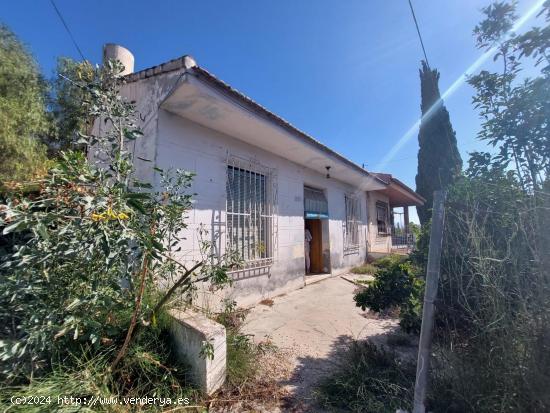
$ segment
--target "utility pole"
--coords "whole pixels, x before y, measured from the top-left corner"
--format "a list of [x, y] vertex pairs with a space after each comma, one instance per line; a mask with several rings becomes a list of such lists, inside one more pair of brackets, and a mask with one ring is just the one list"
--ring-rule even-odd
[[426, 278], [422, 319], [417, 362], [417, 367], [414, 394], [413, 413], [425, 413], [425, 401], [427, 389], [430, 356], [432, 340], [432, 332], [435, 308], [434, 303], [437, 296], [438, 283], [440, 272], [441, 251], [443, 236], [444, 218], [445, 214], [444, 205], [446, 195], [446, 191], [442, 190], [434, 191], [431, 231], [430, 237]]

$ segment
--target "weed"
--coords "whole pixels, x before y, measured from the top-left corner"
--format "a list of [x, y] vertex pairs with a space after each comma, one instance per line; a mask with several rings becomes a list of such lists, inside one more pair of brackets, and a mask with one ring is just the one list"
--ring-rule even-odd
[[377, 346], [367, 341], [354, 341], [348, 347], [342, 359], [336, 367], [335, 372], [321, 382], [316, 392], [317, 399], [323, 407], [330, 409], [370, 413], [393, 413], [400, 408], [410, 408], [413, 392], [415, 370], [413, 364], [401, 360], [393, 353]]
[[286, 393], [278, 383], [275, 369], [266, 367], [266, 364], [273, 364], [272, 359], [277, 359], [276, 348], [269, 338], [258, 344], [253, 341], [252, 336], [242, 332], [242, 326], [249, 310], [238, 309], [234, 301], [227, 301], [223, 311], [215, 316], [216, 321], [224, 325], [227, 332], [227, 381], [223, 389], [217, 394], [215, 398], [210, 400], [210, 408], [214, 405], [227, 407], [231, 406], [256, 411], [258, 404], [264, 404], [277, 403]]
[[387, 339], [386, 341], [389, 347], [406, 347], [411, 345], [411, 336], [407, 334], [405, 334], [401, 332], [394, 332], [396, 333], [389, 334], [387, 335]]
[[355, 267], [350, 270], [352, 274], [357, 274], [361, 275], [368, 274], [372, 275], [376, 272], [377, 268], [375, 265], [368, 263], [364, 263], [363, 265]]
[[[71, 403], [59, 404], [60, 399], [63, 403], [64, 397], [76, 397], [89, 400], [93, 397], [111, 401], [134, 397], [135, 398], [151, 397], [176, 399], [188, 398], [191, 404], [200, 398], [199, 392], [189, 384], [187, 374], [188, 368], [174, 359], [169, 350], [167, 339], [164, 333], [155, 334], [150, 330], [139, 337], [130, 347], [127, 355], [112, 374], [109, 367], [116, 348], [112, 347], [105, 351], [94, 355], [90, 350], [84, 350], [66, 364], [55, 364], [51, 372], [43, 377], [32, 381], [29, 385], [6, 388], [0, 393], [0, 398], [5, 405], [9, 405], [11, 397], [27, 397], [31, 395], [46, 404], [31, 404], [11, 405], [10, 411], [30, 413], [53, 412], [133, 412], [137, 406], [105, 404], [97, 403], [91, 408], [82, 403]], [[139, 411], [155, 412], [164, 410], [162, 405], [146, 405]]]

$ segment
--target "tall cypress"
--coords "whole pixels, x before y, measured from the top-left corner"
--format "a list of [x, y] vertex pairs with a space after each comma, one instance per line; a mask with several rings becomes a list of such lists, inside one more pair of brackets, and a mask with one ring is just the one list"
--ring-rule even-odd
[[455, 179], [462, 169], [462, 160], [457, 147], [456, 135], [451, 124], [449, 114], [441, 99], [438, 85], [440, 74], [436, 69], [431, 69], [426, 62], [422, 60], [422, 66], [420, 70], [421, 90], [421, 106], [422, 116], [418, 138], [419, 142], [418, 167], [416, 178], [416, 191], [426, 199], [424, 206], [416, 207], [421, 224], [425, 224], [430, 220], [433, 201], [433, 191], [447, 188]]

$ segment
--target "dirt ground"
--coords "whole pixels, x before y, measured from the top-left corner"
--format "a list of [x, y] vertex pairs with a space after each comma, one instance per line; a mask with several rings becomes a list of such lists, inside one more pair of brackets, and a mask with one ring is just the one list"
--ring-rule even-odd
[[253, 335], [256, 342], [271, 341], [278, 349], [277, 354], [265, 357], [277, 357], [280, 365], [279, 382], [288, 392], [289, 396], [282, 407], [283, 411], [319, 411], [314, 402], [314, 392], [316, 383], [331, 370], [345, 346], [353, 339], [368, 339], [377, 342], [384, 342], [387, 334], [397, 330], [397, 319], [372, 317], [356, 306], [353, 300], [353, 294], [357, 286], [342, 277], [332, 277], [303, 288], [258, 305], [249, 312], [243, 332]]

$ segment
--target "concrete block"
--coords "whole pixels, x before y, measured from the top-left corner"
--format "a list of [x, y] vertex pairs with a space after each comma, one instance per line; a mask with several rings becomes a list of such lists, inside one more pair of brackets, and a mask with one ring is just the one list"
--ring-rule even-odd
[[[226, 332], [225, 327], [201, 314], [190, 310], [173, 309], [169, 311], [172, 317], [171, 334], [178, 357], [190, 364], [194, 380], [200, 387], [205, 394], [211, 395], [224, 384], [226, 377]], [[201, 351], [204, 347], [206, 341], [213, 347], [213, 358], [200, 356]]]

